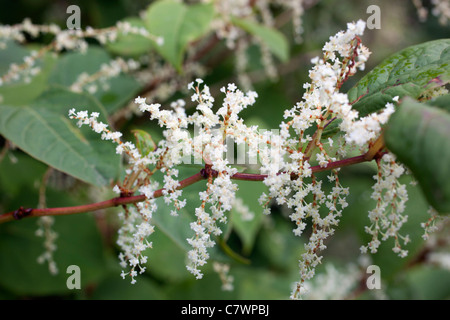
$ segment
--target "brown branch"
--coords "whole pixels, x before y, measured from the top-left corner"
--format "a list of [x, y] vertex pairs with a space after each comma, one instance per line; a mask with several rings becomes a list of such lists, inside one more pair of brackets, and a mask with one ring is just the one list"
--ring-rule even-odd
[[[26, 217], [33, 217], [57, 215], [67, 215], [90, 212], [117, 206], [141, 202], [146, 199], [145, 195], [138, 195], [134, 196], [125, 196], [113, 198], [102, 202], [70, 207], [49, 208], [25, 209], [22, 207], [17, 210], [0, 215], [0, 223], [7, 222], [13, 220], [19, 220]], [[178, 190], [184, 188], [205, 178], [200, 173], [198, 173], [181, 181], [178, 187]], [[155, 190], [153, 197], [158, 198], [163, 195], [163, 189]]]
[[[319, 165], [311, 167], [313, 173], [326, 171], [355, 164], [365, 162], [373, 159], [367, 159], [366, 154], [363, 155], [361, 155], [329, 163], [325, 166], [319, 166]], [[230, 178], [235, 180], [258, 181], [263, 181], [268, 175], [259, 174], [241, 173], [237, 173]], [[297, 179], [299, 176], [294, 173], [291, 174], [291, 179]]]
[[[27, 209], [22, 207], [17, 210], [0, 215], [0, 224], [6, 222], [14, 220], [19, 220], [26, 217], [33, 217], [57, 215], [67, 215], [90, 212], [102, 209], [141, 202], [146, 199], [145, 195], [130, 196], [124, 195], [119, 197], [114, 198], [101, 202], [84, 205], [70, 207]], [[377, 158], [383, 154], [378, 153], [372, 156], [368, 156], [370, 151], [365, 154], [329, 163], [325, 166], [315, 166], [311, 167], [312, 173], [325, 171], [347, 166], [372, 160]], [[181, 181], [176, 189], [182, 189], [208, 177], [210, 171], [214, 176], [214, 170], [211, 170], [210, 166], [206, 165], [200, 172]], [[230, 178], [234, 180], [257, 181], [262, 181], [268, 176], [263, 174], [237, 173]], [[163, 196], [164, 188], [154, 191], [153, 198], [158, 198]], [[293, 173], [291, 179], [297, 179], [299, 176]], [[377, 145], [378, 152], [379, 146]]]
[[220, 41], [220, 39], [216, 36], [218, 35], [213, 34], [204, 46], [198, 51], [192, 57], [188, 59], [187, 63], [198, 61], [202, 59], [205, 56], [213, 50]]

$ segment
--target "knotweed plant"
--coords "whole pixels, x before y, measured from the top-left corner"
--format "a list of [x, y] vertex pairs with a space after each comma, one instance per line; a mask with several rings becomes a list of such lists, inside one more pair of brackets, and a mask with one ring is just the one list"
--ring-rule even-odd
[[[228, 262], [214, 260], [213, 251], [221, 246], [237, 213], [241, 220], [252, 220], [260, 213], [265, 219], [274, 216], [272, 208], [282, 209], [292, 228], [293, 239], [304, 245], [297, 257], [297, 277], [290, 289], [290, 299], [301, 299], [311, 289], [312, 297], [322, 297], [323, 288], [330, 288], [329, 298], [346, 298], [352, 287], [363, 280], [364, 269], [353, 267], [339, 278], [337, 268], [330, 264], [324, 273], [315, 278], [318, 266], [325, 261], [324, 254], [348, 209], [350, 192], [341, 168], [364, 162], [371, 163], [375, 172], [369, 196], [375, 206], [365, 213], [367, 242], [359, 248], [362, 256], [377, 253], [383, 242], [392, 241], [392, 252], [402, 258], [409, 256], [405, 245], [414, 240], [402, 228], [408, 221], [406, 210], [408, 194], [404, 176], [411, 173], [424, 190], [430, 206], [430, 219], [422, 223], [424, 241], [439, 229], [443, 213], [449, 212], [448, 157], [436, 157], [436, 148], [450, 150], [448, 143], [447, 84], [450, 80], [448, 40], [435, 41], [407, 49], [387, 60], [360, 80], [351, 90], [345, 92], [344, 87], [352, 76], [365, 70], [371, 52], [361, 41], [367, 25], [363, 20], [348, 23], [346, 29], [330, 37], [322, 47], [321, 54], [310, 60], [307, 82], [302, 85], [302, 96], [282, 113], [281, 122], [269, 130], [247, 122], [243, 112], [257, 112], [258, 93], [252, 89], [252, 80], [248, 72], [250, 50], [255, 44], [259, 50], [260, 61], [267, 79], [274, 80], [279, 76], [274, 57], [283, 60], [286, 54], [282, 36], [270, 28], [279, 23], [273, 15], [273, 7], [291, 10], [293, 32], [296, 44], [301, 42], [303, 13], [305, 9], [318, 1], [245, 1], [231, 0], [227, 1], [201, 1], [191, 6], [179, 1], [158, 1], [141, 14], [140, 20], [121, 21], [105, 29], [62, 30], [55, 25], [36, 25], [27, 19], [18, 25], [0, 27], [0, 50], [11, 45], [12, 41], [23, 43], [44, 34], [52, 37], [49, 43], [25, 56], [22, 64], [12, 63], [0, 78], [0, 88], [22, 83], [31, 83], [39, 76], [46, 77], [45, 63], [38, 62], [69, 51], [88, 52], [90, 40], [109, 47], [118, 56], [108, 61], [101, 60], [98, 71], [73, 74], [63, 94], [83, 103], [65, 101], [64, 117], [53, 114], [60, 92], [50, 90], [39, 103], [21, 108], [3, 107], [0, 94], [0, 132], [9, 142], [0, 155], [0, 162], [13, 144], [56, 168], [76, 176], [67, 166], [57, 167], [63, 159], [86, 152], [86, 159], [95, 160], [96, 148], [111, 143], [122, 172], [120, 180], [116, 171], [110, 188], [115, 195], [112, 199], [91, 204], [64, 208], [45, 208], [45, 185], [40, 192], [39, 209], [21, 208], [0, 216], [0, 223], [30, 217], [40, 217], [36, 234], [44, 239], [45, 251], [37, 260], [48, 265], [52, 274], [58, 273], [56, 257], [58, 235], [53, 229], [55, 222], [52, 216], [94, 211], [119, 206], [117, 233], [114, 240], [119, 250], [117, 259], [121, 269], [120, 276], [134, 284], [154, 263], [151, 249], [159, 244], [154, 235], [160, 228], [156, 219], [165, 213], [173, 221], [184, 222], [183, 212], [190, 210], [189, 235], [182, 240], [187, 248], [184, 268], [189, 276], [199, 280], [205, 277], [205, 269], [210, 266], [219, 276], [224, 291], [230, 291], [239, 285]], [[47, 160], [47, 154], [23, 138], [29, 131], [15, 131], [21, 120], [26, 119], [31, 114], [45, 123], [39, 126], [50, 131], [50, 139], [61, 130], [63, 137], [78, 142], [82, 151], [64, 142], [60, 158]], [[229, 81], [215, 89], [206, 79], [207, 69], [198, 62], [221, 42], [224, 49], [234, 53], [237, 84]], [[110, 81], [125, 74], [136, 77], [143, 90], [133, 92], [131, 102], [122, 109], [107, 101], [113, 94], [101, 96], [102, 92], [128, 91]], [[161, 138], [157, 141], [145, 130], [134, 130], [135, 140], [125, 139], [128, 133], [117, 130], [118, 122], [137, 116], [161, 130]], [[263, 185], [265, 191], [257, 195], [260, 212], [253, 212], [239, 196], [239, 180]], [[106, 183], [93, 162], [86, 161], [79, 169], [85, 181]], [[172, 34], [172, 25], [154, 23], [165, 12], [175, 16], [184, 27]], [[183, 179], [183, 166], [194, 164], [200, 168], [196, 174]], [[431, 1], [443, 20], [448, 15], [443, 1]], [[85, 132], [96, 142], [85, 152]], [[193, 195], [188, 186], [203, 183], [204, 187]], [[236, 157], [228, 151], [235, 147], [246, 152]], [[47, 119], [60, 121], [56, 129], [46, 123]], [[130, 51], [140, 58], [124, 58]], [[173, 97], [165, 106], [157, 102]], [[440, 262], [443, 256], [438, 254], [431, 260]], [[131, 39], [140, 46], [127, 46]], [[44, 175], [47, 181], [53, 168]], [[112, 162], [107, 158], [106, 172]], [[212, 30], [207, 39], [200, 38]], [[421, 1], [413, 1], [419, 9]]]
[[[122, 277], [129, 276], [134, 284], [138, 273], [144, 272], [148, 257], [143, 252], [153, 244], [146, 239], [154, 232], [152, 216], [157, 210], [156, 197], [163, 196], [166, 204], [174, 206], [173, 215], [186, 204], [181, 188], [185, 185], [179, 181], [177, 167], [187, 159], [202, 159], [206, 167], [198, 174], [207, 181], [206, 190], [199, 193], [201, 204], [195, 211], [196, 220], [191, 223], [192, 237], [186, 240], [192, 248], [188, 253], [187, 269], [199, 280], [203, 277], [202, 268], [209, 260], [209, 248], [216, 245], [215, 238], [223, 234], [223, 226], [236, 198], [237, 185], [232, 179], [262, 180], [269, 192], [261, 195], [260, 202], [265, 208], [264, 213], [270, 214], [270, 202], [285, 205], [293, 211], [290, 217], [294, 224], [293, 233], [301, 237], [310, 219], [312, 231], [299, 262], [299, 281], [295, 284], [291, 297], [299, 299], [304, 292], [303, 283], [314, 276], [316, 266], [322, 262], [321, 252], [326, 248], [326, 240], [333, 235], [347, 204], [346, 198], [349, 192], [339, 179], [339, 166], [347, 165], [345, 158], [348, 147], [354, 147], [371, 159], [376, 157], [379, 169], [372, 197], [377, 200], [377, 207], [369, 213], [371, 224], [367, 229], [374, 239], [360, 250], [376, 252], [380, 242], [392, 236], [396, 240], [394, 250], [402, 256], [408, 254], [401, 247], [399, 238], [408, 241], [398, 233], [407, 216], [402, 216], [407, 198], [405, 188], [397, 180], [405, 171], [390, 153], [379, 154], [380, 149], [377, 143], [383, 126], [394, 111], [394, 103], [387, 103], [383, 110], [360, 118], [357, 111], [353, 110], [346, 94], [339, 91], [343, 83], [358, 70], [363, 70], [370, 53], [360, 40], [365, 28], [364, 21], [348, 24], [347, 29], [330, 38], [323, 48], [323, 56], [312, 59], [313, 66], [309, 74], [311, 81], [303, 86], [306, 90], [302, 100], [284, 113], [285, 120], [279, 125], [279, 134], [269, 131], [261, 132], [257, 126], [248, 126], [239, 115], [241, 111], [254, 105], [258, 93], [251, 91], [244, 93], [232, 83], [221, 89], [223, 98], [218, 108], [214, 110], [216, 100], [203, 80], [198, 79], [188, 85], [193, 92], [191, 99], [196, 105], [196, 110], [191, 116], [186, 114], [183, 100], [175, 101], [168, 109], [161, 109], [161, 104], [147, 104], [144, 98], [136, 98], [135, 103], [164, 129], [163, 138], [154, 150], [145, 154], [131, 142], [121, 142], [121, 132], [110, 131], [107, 125], [97, 120], [100, 114], [70, 109], [69, 118], [76, 119], [79, 126], [88, 125], [104, 139], [117, 143], [116, 153], [125, 155], [129, 164], [124, 182], [113, 189], [119, 194], [132, 194], [136, 191], [145, 196], [145, 200], [124, 209], [120, 216], [123, 222], [117, 243], [122, 249], [119, 258], [123, 268]], [[260, 162], [259, 174], [240, 173], [224, 156], [229, 142], [239, 144], [247, 144], [249, 157], [258, 155]], [[341, 119], [339, 127], [343, 138], [337, 148], [332, 138], [322, 139], [323, 130], [332, 122]], [[327, 178], [333, 185], [331, 191], [324, 191], [322, 182], [315, 172], [329, 170]], [[164, 184], [160, 190], [151, 179], [157, 169], [164, 174]], [[196, 136], [190, 137], [189, 127], [197, 127]]]

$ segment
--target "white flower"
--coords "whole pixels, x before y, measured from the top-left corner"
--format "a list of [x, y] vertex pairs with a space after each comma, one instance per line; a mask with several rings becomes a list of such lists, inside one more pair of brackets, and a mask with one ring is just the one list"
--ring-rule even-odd
[[146, 98], [144, 97], [145, 98], [141, 98], [140, 96], [135, 99], [135, 103], [141, 105], [141, 104], [145, 104], [146, 102]]
[[120, 194], [121, 192], [120, 187], [119, 189], [118, 185], [115, 185], [113, 189], [113, 192], [117, 193], [115, 194]]
[[372, 198], [377, 201], [376, 208], [369, 213], [369, 218], [372, 224], [365, 228], [366, 232], [372, 235], [372, 240], [369, 242], [368, 247], [372, 253], [376, 253], [380, 244], [379, 236], [382, 236], [382, 240], [386, 240], [391, 237], [394, 237], [395, 244], [393, 250], [401, 257], [407, 256], [407, 251], [401, 248], [400, 240], [403, 240], [404, 244], [409, 242], [409, 236], [404, 236], [399, 233], [402, 226], [407, 220], [407, 216], [402, 214], [405, 209], [405, 204], [408, 198], [405, 186], [399, 183], [398, 179], [405, 171], [403, 167], [395, 161], [395, 156], [390, 153], [386, 153], [382, 158], [378, 166], [378, 173], [375, 177], [376, 183], [373, 188]]
[[156, 42], [158, 46], [162, 46], [164, 43], [164, 38], [162, 37], [157, 37]]

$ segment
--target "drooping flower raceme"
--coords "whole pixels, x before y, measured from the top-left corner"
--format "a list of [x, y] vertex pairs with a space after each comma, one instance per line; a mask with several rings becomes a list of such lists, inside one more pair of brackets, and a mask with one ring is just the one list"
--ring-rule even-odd
[[393, 251], [399, 254], [400, 257], [406, 257], [407, 251], [401, 248], [400, 239], [406, 244], [410, 241], [409, 236], [402, 236], [399, 232], [400, 228], [407, 220], [407, 216], [402, 214], [405, 209], [405, 204], [408, 199], [406, 186], [398, 181], [399, 177], [404, 174], [405, 168], [395, 161], [395, 156], [390, 153], [386, 153], [382, 158], [377, 161], [378, 165], [378, 173], [375, 177], [376, 183], [373, 187], [372, 199], [377, 201], [376, 208], [369, 212], [370, 226], [366, 227], [366, 232], [372, 235], [372, 239], [368, 245], [360, 247], [363, 254], [369, 250], [375, 254], [380, 244], [379, 235], [383, 241], [391, 237], [394, 238], [395, 243]]
[[[231, 181], [231, 176], [238, 171], [228, 164], [228, 160], [223, 158], [226, 149], [224, 137], [233, 137], [238, 143], [240, 138], [251, 135], [256, 136], [254, 127], [247, 128], [237, 114], [255, 102], [256, 93], [243, 94], [233, 83], [222, 89], [225, 94], [223, 105], [215, 114], [212, 110], [214, 99], [210, 94], [208, 86], [202, 84], [202, 80], [198, 79], [188, 87], [195, 91], [191, 99], [197, 102], [197, 110], [192, 116], [187, 116], [184, 110], [184, 101], [179, 100], [171, 105], [173, 110], [161, 110], [159, 104], [147, 104], [144, 99], [139, 97], [135, 100], [141, 111], [150, 113], [150, 119], [155, 120], [165, 129], [163, 133], [165, 139], [160, 142], [155, 150], [145, 155], [131, 142], [120, 141], [121, 133], [110, 131], [105, 123], [98, 121], [99, 114], [71, 109], [68, 116], [78, 120], [78, 126], [88, 125], [96, 132], [102, 134], [102, 139], [111, 140], [117, 144], [116, 152], [127, 156], [130, 166], [122, 186], [115, 186], [114, 190], [120, 194], [128, 194], [137, 191], [146, 196], [147, 200], [120, 214], [125, 224], [119, 231], [118, 245], [123, 249], [120, 255], [121, 264], [124, 268], [128, 265], [132, 269], [128, 272], [123, 271], [122, 276], [131, 275], [133, 284], [138, 271], [143, 272], [147, 257], [142, 253], [152, 245], [145, 239], [152, 233], [154, 228], [151, 224], [152, 215], [157, 209], [153, 192], [158, 188], [149, 180], [153, 173], [148, 166], [152, 166], [165, 174], [162, 194], [166, 203], [174, 205], [173, 215], [177, 215], [177, 211], [185, 206], [186, 200], [180, 199], [183, 191], [178, 189], [179, 183], [177, 179], [178, 171], [175, 167], [186, 161], [190, 161], [191, 157], [203, 159], [210, 169], [206, 191], [200, 194], [202, 205], [194, 211], [198, 220], [190, 225], [195, 235], [186, 241], [194, 248], [188, 253], [189, 262], [186, 268], [200, 279], [202, 274], [199, 268], [206, 263], [209, 257], [207, 250], [215, 244], [211, 236], [219, 236], [222, 232], [217, 223], [225, 223], [227, 219], [225, 213], [231, 209], [235, 199], [236, 184]], [[198, 133], [192, 138], [187, 129], [190, 125], [198, 128]], [[219, 126], [219, 131], [213, 128]]]
[[111, 140], [117, 144], [116, 152], [119, 154], [126, 153], [130, 167], [127, 171], [128, 174], [124, 181], [124, 185], [120, 187], [116, 185], [112, 190], [119, 194], [132, 192], [130, 190], [138, 188], [139, 191], [146, 195], [147, 200], [145, 202], [136, 204], [136, 207], [125, 208], [125, 212], [121, 213], [120, 217], [123, 222], [123, 226], [119, 229], [117, 244], [121, 247], [122, 251], [119, 256], [121, 266], [125, 269], [130, 268], [130, 271], [122, 271], [122, 277], [130, 275], [132, 284], [136, 282], [135, 278], [139, 272], [142, 273], [145, 271], [145, 265], [147, 261], [147, 256], [143, 253], [146, 249], [151, 247], [151, 243], [146, 238], [153, 233], [154, 227], [151, 223], [152, 214], [157, 208], [153, 198], [153, 191], [156, 190], [155, 185], [149, 181], [149, 177], [153, 174], [148, 170], [147, 166], [156, 162], [155, 157], [150, 155], [146, 156], [141, 155], [135, 145], [129, 142], [123, 143], [120, 139], [122, 135], [120, 132], [114, 132], [109, 130], [106, 124], [98, 120], [99, 114], [94, 112], [89, 115], [87, 111], [82, 111], [76, 112], [74, 108], [69, 111], [69, 117], [73, 119], [78, 119], [78, 126], [88, 125], [97, 133], [101, 134], [101, 138], [105, 140]]

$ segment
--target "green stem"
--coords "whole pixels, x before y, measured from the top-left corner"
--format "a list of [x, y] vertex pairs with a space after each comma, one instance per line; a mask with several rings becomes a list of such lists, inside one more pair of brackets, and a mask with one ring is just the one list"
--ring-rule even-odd
[[244, 257], [243, 257], [231, 249], [226, 242], [222, 239], [218, 239], [218, 243], [221, 248], [225, 253], [227, 255], [231, 258], [240, 263], [249, 265], [250, 264], [250, 260]]

